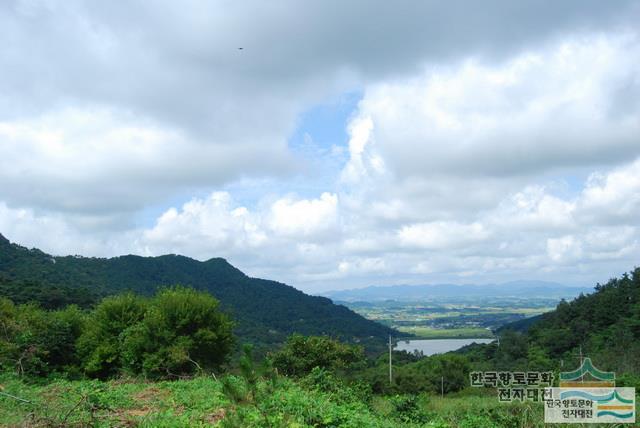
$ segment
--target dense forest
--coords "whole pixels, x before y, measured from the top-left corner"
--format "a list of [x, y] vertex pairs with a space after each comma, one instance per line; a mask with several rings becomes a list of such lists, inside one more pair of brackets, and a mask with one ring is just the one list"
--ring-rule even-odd
[[525, 322], [520, 321], [503, 327], [499, 332], [500, 346], [496, 342], [488, 345], [472, 345], [459, 351], [478, 365], [504, 370], [513, 368], [530, 369], [559, 369], [576, 365], [581, 355], [591, 357], [603, 370], [614, 371], [625, 377], [637, 379], [640, 372], [640, 292], [640, 267], [619, 278], [612, 279], [605, 284], [597, 284], [593, 293], [581, 295], [572, 301], [561, 301], [555, 310]]
[[343, 340], [365, 344], [368, 350], [380, 350], [389, 334], [397, 334], [394, 330], [366, 319], [341, 305], [335, 305], [327, 298], [307, 295], [293, 287], [278, 282], [249, 277], [223, 259], [215, 258], [202, 262], [186, 257], [174, 255], [155, 257], [125, 256], [108, 259], [73, 256], [55, 257], [36, 249], [28, 249], [11, 243], [0, 234], [0, 291], [18, 303], [34, 301], [46, 308], [60, 308], [72, 302], [82, 307], [89, 306], [101, 297], [128, 291], [147, 296], [153, 295], [160, 288], [178, 284], [209, 292], [221, 302], [221, 308], [236, 320], [236, 335], [266, 349], [271, 344], [281, 343], [292, 333], [332, 336]]

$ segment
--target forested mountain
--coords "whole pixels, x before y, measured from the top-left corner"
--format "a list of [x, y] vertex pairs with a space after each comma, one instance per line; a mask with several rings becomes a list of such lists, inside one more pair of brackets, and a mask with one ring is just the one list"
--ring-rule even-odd
[[382, 343], [387, 335], [395, 331], [366, 319], [343, 306], [333, 304], [329, 298], [310, 296], [290, 286], [278, 282], [249, 277], [223, 259], [215, 258], [202, 262], [184, 256], [168, 255], [157, 257], [124, 256], [112, 258], [89, 258], [76, 256], [54, 257], [36, 249], [28, 249], [11, 243], [0, 234], [0, 296], [7, 296], [21, 303], [30, 300], [38, 301], [44, 306], [54, 307], [59, 299], [61, 307], [68, 303], [76, 303], [82, 306], [99, 297], [130, 290], [140, 294], [152, 295], [159, 287], [180, 284], [209, 292], [221, 301], [223, 307], [237, 322], [236, 332], [243, 339], [261, 343], [280, 342], [291, 333], [314, 334], [325, 334], [345, 340], [369, 344]]
[[539, 322], [542, 318], [544, 314], [533, 316], [516, 321], [505, 324], [498, 328], [497, 331], [499, 333], [509, 330], [522, 333], [528, 331], [530, 327], [534, 325]]
[[592, 294], [582, 295], [570, 302], [562, 301], [555, 310], [542, 316], [540, 321], [532, 325], [528, 332], [531, 341], [547, 351], [551, 358], [562, 358], [578, 348], [592, 356], [605, 368], [640, 373], [640, 296], [640, 268], [636, 268], [633, 272], [611, 280], [605, 284], [598, 284]]
[[604, 284], [597, 284], [591, 294], [582, 294], [570, 302], [562, 300], [555, 310], [530, 320], [508, 324], [500, 329], [500, 346], [495, 342], [489, 345], [472, 345], [460, 351], [479, 363], [487, 363], [502, 370], [516, 367], [534, 369], [557, 369], [566, 368], [565, 364], [575, 366], [581, 355], [590, 357], [602, 369], [636, 377], [640, 377], [640, 293], [640, 267], [627, 274], [613, 279]]

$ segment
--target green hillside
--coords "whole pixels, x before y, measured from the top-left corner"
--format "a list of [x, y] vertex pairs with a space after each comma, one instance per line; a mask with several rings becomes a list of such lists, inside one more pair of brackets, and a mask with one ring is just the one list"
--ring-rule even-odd
[[615, 372], [629, 379], [640, 379], [640, 295], [640, 267], [631, 272], [610, 280], [605, 284], [598, 284], [592, 293], [580, 296], [569, 302], [562, 300], [555, 310], [530, 320], [505, 325], [499, 330], [500, 346], [496, 342], [486, 345], [473, 345], [458, 351], [471, 358], [474, 363], [486, 368], [494, 368], [500, 370], [517, 369], [544, 370], [559, 370], [578, 365], [581, 356], [590, 356], [600, 369]]
[[290, 333], [324, 334], [352, 342], [358, 342], [375, 347], [382, 344], [388, 334], [395, 333], [392, 329], [366, 319], [343, 306], [334, 304], [327, 298], [307, 295], [293, 287], [278, 282], [249, 277], [222, 258], [215, 258], [202, 262], [186, 257], [174, 255], [155, 257], [143, 257], [130, 255], [112, 258], [90, 258], [74, 256], [54, 257], [36, 249], [28, 249], [11, 243], [0, 234], [0, 293], [22, 304], [32, 298], [47, 307], [56, 306], [50, 295], [61, 295], [59, 308], [69, 303], [77, 303], [84, 307], [91, 299], [130, 290], [143, 295], [152, 295], [159, 287], [180, 284], [209, 292], [219, 299], [223, 307], [237, 322], [236, 333], [244, 340], [262, 344], [282, 342]]
[[618, 372], [640, 373], [640, 294], [640, 267], [628, 274], [624, 274], [621, 278], [612, 279], [605, 284], [596, 286], [594, 292], [588, 295], [582, 295], [570, 302], [562, 301], [553, 312], [543, 315], [540, 321], [531, 326], [528, 333], [529, 341], [545, 350], [552, 359], [569, 359], [581, 352], [590, 356], [600, 364], [601, 368]]

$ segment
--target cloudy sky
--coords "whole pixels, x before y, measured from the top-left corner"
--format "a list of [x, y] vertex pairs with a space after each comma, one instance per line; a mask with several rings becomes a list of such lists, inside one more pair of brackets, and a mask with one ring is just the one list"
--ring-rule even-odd
[[574, 285], [592, 285], [640, 265], [640, 2], [567, 1], [270, 1], [143, 1], [9, 0], [0, 2], [0, 232], [14, 242], [58, 255], [79, 254], [90, 256], [184, 254], [201, 260], [222, 256], [248, 274], [283, 281], [309, 292], [381, 284], [484, 283], [517, 279], [547, 279]]

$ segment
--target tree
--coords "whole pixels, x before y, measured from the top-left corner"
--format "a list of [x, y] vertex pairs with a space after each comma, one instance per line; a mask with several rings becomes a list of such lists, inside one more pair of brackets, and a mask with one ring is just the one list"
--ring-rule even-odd
[[142, 321], [126, 331], [123, 343], [123, 356], [124, 368], [128, 371], [154, 377], [165, 376], [179, 376], [192, 374], [198, 371], [219, 368], [226, 360], [232, 348], [234, 341], [232, 330], [233, 324], [229, 317], [218, 309], [219, 302], [208, 293], [180, 286], [161, 290], [151, 301]]
[[75, 345], [84, 324], [84, 315], [76, 306], [70, 306], [63, 310], [47, 312], [33, 304], [21, 305], [17, 306], [7, 299], [0, 299], [0, 368], [13, 371], [20, 375], [46, 376], [52, 373], [73, 373], [72, 367], [77, 365]]
[[86, 328], [78, 340], [78, 351], [81, 357], [83, 369], [89, 376], [103, 378], [119, 374], [123, 363], [122, 359], [123, 345], [125, 338], [134, 327], [143, 320], [148, 307], [148, 301], [131, 293], [104, 298], [91, 313], [88, 320]]
[[295, 334], [290, 336], [285, 344], [281, 349], [270, 356], [273, 365], [283, 374], [294, 376], [301, 376], [309, 373], [316, 367], [334, 370], [349, 368], [364, 362], [365, 358], [362, 347], [345, 344], [325, 336], [306, 336]]

